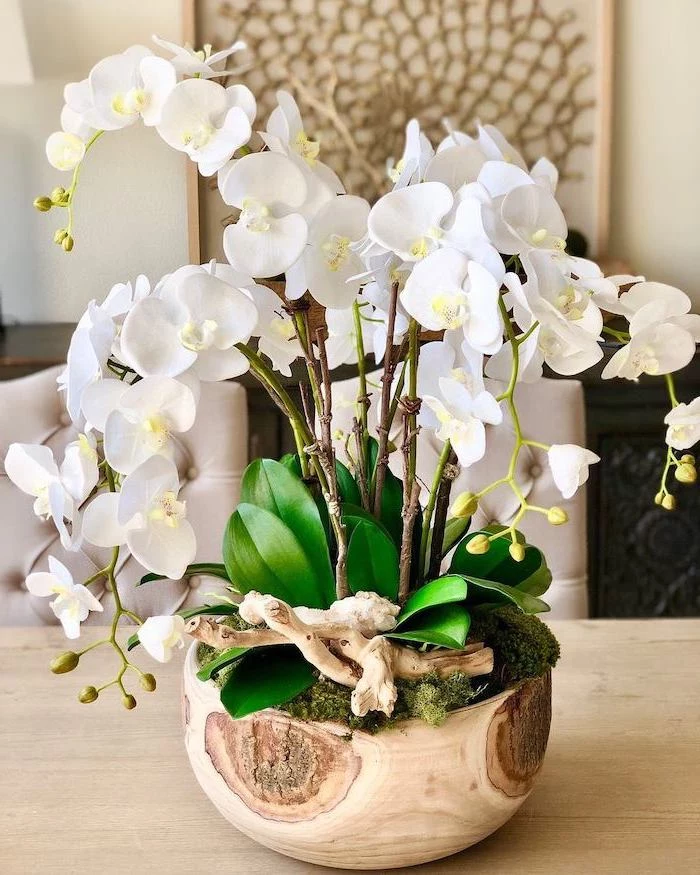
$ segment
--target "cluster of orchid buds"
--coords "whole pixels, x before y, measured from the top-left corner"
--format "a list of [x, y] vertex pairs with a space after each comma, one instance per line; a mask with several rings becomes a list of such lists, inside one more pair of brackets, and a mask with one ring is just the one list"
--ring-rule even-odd
[[[71, 639], [90, 612], [103, 609], [88, 587], [106, 582], [115, 596], [116, 614], [109, 640], [121, 658], [117, 684], [128, 708], [136, 704], [122, 682], [132, 665], [114, 634], [121, 616], [138, 623], [138, 638], [151, 655], [164, 662], [183, 638], [181, 617], [140, 618], [122, 607], [114, 574], [119, 550], [126, 547], [147, 571], [178, 580], [196, 557], [197, 548], [173, 459], [174, 439], [194, 425], [201, 382], [234, 379], [250, 369], [290, 417], [303, 471], [320, 479], [334, 517], [333, 475], [327, 463], [337, 451], [360, 477], [366, 471], [370, 422], [375, 422], [379, 468], [394, 467], [403, 479], [405, 509], [423, 513], [423, 537], [437, 521], [443, 483], [487, 454], [491, 429], [504, 425], [514, 433], [512, 457], [502, 478], [451, 501], [455, 518], [471, 516], [486, 493], [503, 484], [514, 492], [519, 508], [502, 530], [470, 540], [470, 551], [487, 552], [494, 537], [511, 538], [511, 557], [525, 556], [514, 529], [527, 512], [542, 513], [554, 525], [567, 521], [564, 508], [531, 506], [515, 476], [518, 454], [526, 445], [546, 450], [553, 478], [565, 501], [574, 495], [599, 457], [581, 446], [544, 444], [521, 430], [515, 397], [518, 383], [540, 380], [544, 366], [561, 375], [577, 375], [602, 360], [601, 341], [607, 337], [620, 343], [601, 376], [636, 380], [644, 374], [666, 377], [670, 392], [667, 465], [656, 501], [669, 510], [676, 504], [666, 485], [670, 470], [684, 484], [695, 480], [694, 459], [684, 453], [700, 438], [700, 397], [685, 405], [676, 399], [672, 374], [690, 363], [700, 337], [700, 316], [690, 314], [690, 299], [680, 290], [632, 276], [604, 276], [596, 263], [567, 253], [567, 223], [556, 199], [557, 170], [544, 158], [530, 167], [494, 127], [478, 125], [474, 136], [450, 128], [435, 149], [413, 120], [408, 125], [404, 155], [387, 169], [387, 192], [373, 204], [347, 193], [335, 173], [321, 161], [321, 144], [308, 136], [294, 97], [282, 90], [264, 129], [256, 126], [256, 99], [245, 85], [219, 85], [216, 65], [242, 46], [213, 55], [156, 41], [173, 55], [168, 60], [139, 45], [97, 63], [86, 80], [66, 87], [61, 131], [48, 138], [47, 157], [56, 168], [73, 172], [73, 183], [35, 201], [38, 209], [67, 208], [70, 222], [55, 237], [67, 252], [74, 248], [73, 207], [80, 166], [100, 135], [142, 121], [174, 148], [188, 154], [204, 177], [216, 175], [221, 196], [238, 214], [222, 235], [227, 264], [185, 265], [151, 285], [145, 277], [114, 286], [101, 304], [91, 300], [75, 331], [59, 383], [79, 438], [69, 445], [60, 465], [45, 446], [12, 445], [5, 462], [8, 476], [35, 500], [35, 514], [54, 521], [65, 550], [78, 550], [84, 542], [113, 551], [111, 561], [87, 581], [75, 584], [67, 569], [52, 556], [48, 570], [28, 577], [31, 594], [56, 597], [51, 606]], [[342, 364], [359, 366], [359, 397], [352, 399], [354, 446], [342, 429], [329, 430], [332, 410], [327, 372]], [[308, 370], [312, 390], [301, 413], [279, 379], [298, 359]], [[432, 477], [420, 475], [418, 431], [431, 432], [444, 448]], [[305, 308], [310, 298], [325, 308], [325, 328], [312, 336]], [[370, 512], [382, 490], [381, 474], [362, 502]], [[285, 277], [285, 299], [259, 280]], [[364, 370], [370, 350], [381, 373], [376, 380]], [[606, 326], [605, 313], [625, 319], [625, 330]], [[422, 543], [420, 577], [430, 560]], [[99, 688], [90, 688], [80, 700], [92, 702]], [[83, 653], [64, 658], [60, 671]], [[146, 690], [153, 676], [140, 674]]]

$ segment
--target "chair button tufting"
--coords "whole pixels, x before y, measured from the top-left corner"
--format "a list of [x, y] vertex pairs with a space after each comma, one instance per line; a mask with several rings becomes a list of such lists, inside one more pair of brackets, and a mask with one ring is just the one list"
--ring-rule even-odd
[[59, 417], [60, 424], [65, 427], [71, 426], [72, 422], [70, 415], [66, 410]]
[[529, 471], [530, 476], [534, 479], [538, 478], [542, 475], [543, 471], [541, 466], [536, 464], [531, 467]]
[[189, 577], [188, 584], [191, 590], [198, 589], [201, 585], [201, 578], [196, 575]]
[[192, 466], [187, 470], [186, 474], [186, 478], [191, 481], [197, 478], [199, 473], [196, 467]]

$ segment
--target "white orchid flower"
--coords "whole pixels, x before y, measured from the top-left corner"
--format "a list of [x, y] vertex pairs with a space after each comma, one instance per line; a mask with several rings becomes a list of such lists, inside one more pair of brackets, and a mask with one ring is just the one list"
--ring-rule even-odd
[[488, 270], [462, 253], [451, 249], [441, 249], [425, 258], [415, 266], [401, 294], [401, 301], [407, 312], [415, 318], [424, 328], [435, 331], [462, 328], [469, 343], [474, 349], [487, 354], [496, 353], [502, 344], [502, 328], [498, 309], [499, 285]]
[[[696, 342], [700, 342], [700, 315], [690, 313], [692, 303], [687, 294], [672, 286], [663, 283], [642, 281], [636, 284], [627, 291], [622, 293], [616, 301], [606, 300], [605, 305], [611, 312], [625, 316], [630, 321], [630, 332], [635, 333], [654, 324], [664, 323], [680, 327], [689, 333]], [[621, 280], [627, 280], [632, 278], [622, 276]]]
[[481, 149], [489, 160], [496, 160], [525, 170], [527, 166], [519, 151], [514, 148], [499, 130], [493, 125], [488, 124], [484, 125], [479, 124], [477, 141]]
[[241, 375], [248, 369], [248, 360], [234, 345], [240, 342], [247, 342], [257, 322], [257, 310], [248, 295], [205, 271], [199, 270], [179, 276], [179, 281], [169, 283], [160, 290], [158, 297], [149, 296], [136, 303], [125, 318], [120, 337], [122, 359], [141, 375], [177, 376], [187, 371], [204, 381], [218, 381]]
[[[533, 249], [563, 251], [566, 245], [567, 229], [566, 220], [552, 192], [546, 187], [532, 183], [519, 185], [511, 190], [501, 199], [496, 196], [492, 189], [491, 194], [496, 200], [491, 208], [485, 207], [483, 212], [486, 230], [492, 243], [502, 254], [526, 254]], [[489, 165], [485, 165], [480, 176], [481, 181]]]
[[691, 334], [683, 328], [669, 323], [647, 325], [634, 331], [630, 325], [631, 340], [613, 355], [601, 374], [603, 379], [618, 377], [636, 381], [642, 374], [655, 375], [663, 375], [677, 371], [688, 365], [695, 355], [696, 342]]
[[[417, 376], [417, 393], [419, 397], [440, 395], [440, 379], [445, 378], [456, 381], [465, 387], [473, 399], [485, 390], [483, 375], [483, 355], [470, 347], [461, 330], [445, 331], [442, 340], [429, 342], [421, 347]], [[419, 424], [429, 428], [437, 428], [439, 424], [433, 408], [423, 404], [418, 417]]]
[[427, 167], [435, 153], [430, 141], [421, 131], [417, 119], [412, 119], [407, 123], [404, 150], [402, 156], [394, 166], [392, 158], [387, 160], [387, 174], [394, 184], [394, 188], [398, 189], [422, 181]]
[[[354, 364], [358, 361], [356, 340], [355, 336], [353, 311], [351, 307], [341, 309], [327, 309], [325, 314], [328, 331], [328, 337], [326, 345], [329, 367], [333, 369], [343, 364]], [[373, 322], [374, 314], [370, 303], [366, 302], [360, 305], [360, 319], [364, 348], [368, 349], [373, 347], [373, 335], [377, 325]]]
[[361, 260], [351, 247], [351, 243], [360, 239], [365, 234], [370, 207], [365, 199], [349, 195], [340, 195], [324, 206], [309, 226], [308, 243], [299, 259], [287, 270], [285, 295], [291, 299], [298, 299], [308, 290], [314, 299], [327, 308], [343, 309], [351, 305], [360, 290], [361, 281], [356, 275], [364, 269]]
[[85, 142], [75, 134], [60, 131], [52, 133], [46, 141], [46, 153], [49, 163], [55, 168], [61, 171], [72, 171], [82, 160], [85, 154], [86, 148]]
[[176, 150], [184, 152], [197, 164], [202, 176], [211, 176], [224, 166], [238, 149], [247, 143], [252, 133], [251, 125], [256, 113], [256, 103], [251, 91], [243, 85], [235, 85], [228, 88], [206, 79], [188, 79], [179, 83], [173, 88], [163, 106], [157, 129], [163, 140]]
[[444, 221], [445, 230], [441, 242], [442, 246], [460, 251], [489, 270], [498, 284], [502, 284], [506, 272], [503, 260], [499, 252], [492, 244], [485, 229], [482, 212], [483, 206], [489, 203], [490, 199], [484, 190], [478, 185], [468, 184], [461, 187], [456, 193], [453, 214]]
[[548, 451], [548, 462], [555, 484], [565, 499], [571, 498], [576, 492], [589, 479], [589, 466], [600, 461], [600, 457], [586, 448], [572, 444], [553, 444]]
[[307, 220], [313, 217], [321, 206], [336, 193], [345, 193], [345, 188], [336, 173], [320, 160], [320, 142], [309, 138], [298, 106], [293, 96], [288, 91], [280, 90], [276, 92], [277, 104], [268, 119], [266, 132], [260, 133], [269, 150], [284, 154], [291, 158], [304, 173], [308, 187], [307, 202], [302, 213]]
[[81, 142], [85, 143], [96, 133], [96, 129], [87, 123], [81, 114], [77, 112], [68, 105], [64, 105], [60, 117], [62, 132], [76, 136]]
[[297, 210], [304, 204], [308, 190], [304, 175], [295, 163], [285, 155], [272, 152], [263, 152], [248, 155], [236, 161], [224, 178], [221, 191], [225, 202], [242, 210], [236, 223], [227, 227], [224, 232], [224, 251], [229, 262], [235, 268], [256, 277], [271, 277], [285, 272], [301, 255], [307, 242], [308, 234], [307, 222]]
[[453, 206], [453, 196], [448, 186], [440, 182], [425, 182], [392, 191], [380, 198], [371, 209], [368, 219], [368, 232], [369, 240], [394, 253], [407, 262], [417, 262], [438, 248], [443, 232], [441, 222]]
[[478, 145], [473, 142], [469, 144], [457, 145], [439, 150], [427, 165], [424, 177], [425, 181], [436, 181], [444, 183], [455, 193], [463, 186], [476, 181], [483, 166], [487, 159]]
[[467, 387], [457, 380], [443, 377], [439, 382], [441, 398], [426, 394], [422, 400], [433, 410], [439, 426], [435, 433], [437, 438], [443, 441], [450, 441], [461, 465], [467, 467], [473, 464], [484, 456], [486, 448], [486, 435], [484, 422], [497, 425], [502, 422], [502, 411], [496, 399], [485, 390], [473, 396]]
[[[36, 516], [45, 520], [52, 519], [60, 536], [62, 546], [66, 549], [75, 550], [80, 545], [77, 505], [62, 481], [60, 472], [50, 448], [43, 445], [12, 443], [9, 448], [4, 461], [5, 472], [9, 479], [22, 491], [35, 498], [33, 509]], [[73, 531], [69, 534], [66, 525], [66, 520], [73, 523]]]
[[213, 69], [215, 66], [235, 53], [248, 48], [244, 41], [238, 40], [226, 49], [216, 52], [212, 52], [212, 46], [208, 44], [200, 50], [196, 50], [188, 44], [182, 46], [154, 35], [151, 39], [161, 48], [172, 53], [172, 57], [168, 59], [178, 74], [207, 79], [227, 75], [230, 71]]
[[246, 290], [254, 302], [258, 312], [258, 321], [253, 333], [258, 339], [258, 351], [270, 359], [274, 369], [286, 376], [291, 376], [291, 363], [304, 354], [296, 336], [294, 322], [283, 306], [283, 302], [278, 295], [266, 286], [256, 284]]
[[87, 619], [90, 611], [103, 612], [103, 607], [97, 598], [83, 584], [75, 584], [69, 570], [57, 558], [48, 555], [49, 572], [34, 572], [26, 578], [26, 589], [33, 595], [39, 597], [57, 596], [51, 603], [50, 607], [60, 622], [67, 638], [76, 640], [80, 635], [80, 623]]
[[666, 415], [664, 422], [668, 427], [666, 435], [666, 443], [675, 450], [687, 450], [694, 446], [700, 439], [700, 396], [687, 403], [679, 403]]
[[60, 468], [60, 479], [65, 489], [78, 506], [86, 499], [99, 482], [98, 456], [96, 446], [96, 437], [90, 432], [79, 434], [78, 438], [67, 445], [64, 456], [64, 460]]
[[157, 125], [166, 99], [176, 84], [176, 72], [171, 63], [164, 59], [156, 57], [147, 47], [135, 45], [120, 54], [104, 58], [93, 67], [87, 79], [81, 82], [68, 84], [64, 92], [65, 100], [70, 110], [82, 119], [83, 123], [96, 129], [117, 130], [133, 124], [141, 118], [147, 126]]
[[148, 654], [154, 659], [162, 663], [170, 662], [175, 648], [181, 649], [184, 645], [184, 636], [185, 622], [182, 616], [176, 615], [155, 616], [147, 618], [137, 631], [137, 637]]
[[179, 482], [177, 470], [173, 462], [161, 455], [153, 455], [124, 479], [119, 493], [101, 493], [85, 509], [83, 520], [83, 534], [85, 539], [96, 546], [114, 547], [126, 544], [136, 560], [148, 570], [172, 579], [180, 579], [196, 554], [196, 540], [194, 531], [186, 516], [186, 503], [178, 500]]
[[187, 432], [194, 423], [196, 415], [196, 401], [191, 389], [174, 378], [163, 376], [149, 376], [131, 385], [115, 380], [101, 380], [88, 387], [83, 397], [83, 410], [91, 425], [104, 434], [104, 454], [109, 465], [121, 474], [129, 474], [152, 455], [157, 454], [172, 458], [174, 449], [172, 435]]

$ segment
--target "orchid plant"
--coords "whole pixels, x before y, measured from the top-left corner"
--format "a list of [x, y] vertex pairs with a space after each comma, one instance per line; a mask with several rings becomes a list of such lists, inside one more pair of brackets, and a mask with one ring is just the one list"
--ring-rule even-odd
[[[114, 286], [102, 303], [91, 301], [76, 327], [59, 384], [78, 435], [59, 464], [47, 446], [12, 444], [5, 460], [6, 474], [33, 499], [36, 515], [53, 521], [68, 552], [86, 543], [111, 550], [109, 563], [79, 584], [56, 557], [26, 581], [32, 595], [47, 596], [68, 637], [75, 640], [89, 612], [103, 609], [89, 587], [107, 583], [116, 608], [108, 636], [53, 660], [54, 672], [70, 671], [87, 652], [103, 643], [115, 649], [119, 667], [114, 679], [79, 692], [84, 703], [116, 686], [127, 709], [137, 703], [126, 682], [134, 671], [145, 690], [155, 690], [155, 678], [132, 663], [130, 651], [140, 644], [156, 661], [167, 662], [187, 633], [219, 651], [199, 671], [202, 681], [228, 670], [221, 701], [234, 717], [285, 703], [324, 677], [352, 690], [353, 714], [393, 711], [399, 680], [460, 672], [469, 677], [487, 676], [494, 667], [493, 649], [470, 637], [471, 621], [505, 606], [528, 615], [549, 610], [542, 597], [552, 579], [543, 556], [517, 529], [526, 514], [542, 514], [553, 526], [568, 522], [564, 508], [533, 506], [518, 478], [518, 456], [529, 446], [546, 452], [554, 482], [566, 501], [585, 483], [598, 456], [581, 446], [547, 444], [520, 426], [517, 386], [542, 379], [544, 365], [559, 375], [577, 375], [603, 359], [602, 341], [612, 339], [618, 347], [601, 375], [635, 381], [643, 374], [662, 377], [669, 387], [667, 459], [655, 503], [672, 511], [671, 473], [683, 484], [696, 481], [695, 462], [687, 452], [700, 437], [700, 397], [686, 404], [677, 399], [672, 375], [691, 361], [700, 337], [700, 320], [683, 291], [634, 276], [604, 276], [597, 264], [567, 252], [567, 222], [556, 200], [557, 170], [544, 158], [531, 167], [494, 127], [477, 124], [475, 136], [450, 129], [435, 148], [411, 120], [404, 153], [387, 171], [387, 192], [373, 204], [350, 194], [321, 158], [321, 145], [308, 135], [294, 98], [283, 90], [264, 130], [256, 122], [256, 99], [246, 86], [219, 84], [221, 62], [241, 48], [240, 42], [224, 52], [196, 51], [155, 38], [169, 60], [137, 45], [99, 62], [84, 81], [66, 86], [60, 131], [49, 136], [46, 152], [53, 167], [73, 174], [71, 183], [35, 200], [37, 209], [64, 211], [67, 221], [54, 238], [69, 253], [75, 245], [74, 210], [81, 166], [102, 134], [144, 121], [170, 146], [187, 154], [203, 176], [215, 176], [222, 199], [236, 211], [222, 238], [228, 264], [186, 265], [151, 285], [145, 277]], [[174, 437], [193, 427], [202, 382], [235, 379], [250, 370], [291, 423], [297, 452], [281, 460], [253, 460], [223, 538], [223, 556], [197, 563], [197, 543], [173, 458]], [[220, 579], [228, 592], [210, 604], [166, 617], [141, 618], [122, 605], [116, 568], [125, 547], [145, 567], [144, 585], [204, 572]], [[512, 431], [512, 452], [502, 476], [472, 492], [450, 494], [457, 473], [484, 458], [498, 428]], [[481, 500], [498, 487], [513, 492], [514, 516], [484, 530], [469, 526]], [[331, 371], [343, 363], [357, 365], [358, 395], [343, 404], [335, 393]], [[421, 474], [419, 433], [431, 433], [442, 448], [431, 476]], [[305, 373], [298, 394], [286, 381], [295, 365]], [[312, 329], [309, 307], [326, 308], [322, 325]], [[120, 639], [122, 620], [138, 626], [127, 643]], [[284, 296], [262, 282], [283, 277]], [[338, 425], [349, 405], [350, 426]]]

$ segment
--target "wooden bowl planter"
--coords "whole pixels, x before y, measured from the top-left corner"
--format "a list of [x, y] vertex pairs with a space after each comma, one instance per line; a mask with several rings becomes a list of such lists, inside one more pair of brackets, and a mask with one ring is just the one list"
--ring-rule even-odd
[[544, 757], [551, 718], [551, 676], [547, 674], [477, 704], [450, 713], [443, 726], [436, 728], [415, 719], [374, 735], [362, 731], [351, 733], [339, 724], [302, 722], [279, 711], [268, 709], [237, 721], [223, 710], [216, 685], [196, 679], [196, 643], [191, 646], [185, 664], [183, 695], [186, 749], [199, 784], [220, 812], [240, 831], [273, 850], [304, 861], [332, 867], [383, 870], [437, 860], [473, 845], [503, 825], [517, 810], [529, 794]]

